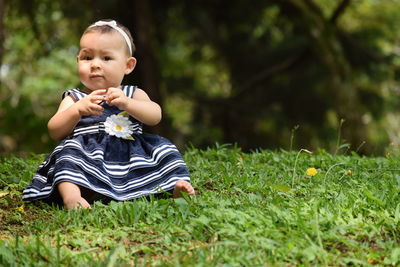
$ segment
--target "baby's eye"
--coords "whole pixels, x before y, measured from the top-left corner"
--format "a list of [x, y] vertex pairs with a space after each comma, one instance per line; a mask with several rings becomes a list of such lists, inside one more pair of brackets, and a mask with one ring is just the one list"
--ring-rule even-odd
[[84, 60], [92, 60], [92, 57], [88, 56], [85, 56], [81, 58]]
[[105, 55], [104, 60], [107, 61], [111, 60], [111, 57], [107, 56], [106, 57]]

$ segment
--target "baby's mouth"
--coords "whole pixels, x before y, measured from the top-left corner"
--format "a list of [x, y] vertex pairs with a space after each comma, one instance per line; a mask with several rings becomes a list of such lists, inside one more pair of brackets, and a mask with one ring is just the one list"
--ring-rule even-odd
[[97, 74], [93, 74], [88, 77], [91, 79], [104, 78], [103, 75]]

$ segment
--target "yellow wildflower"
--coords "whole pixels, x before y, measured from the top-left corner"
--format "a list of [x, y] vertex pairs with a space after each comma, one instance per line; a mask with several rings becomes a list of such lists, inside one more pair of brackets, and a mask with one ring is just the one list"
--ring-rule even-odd
[[352, 175], [352, 170], [348, 169], [350, 170], [347, 170], [346, 174], [348, 175]]
[[16, 208], [16, 209], [18, 212], [25, 213], [24, 206], [25, 205], [21, 205], [21, 206]]
[[306, 175], [309, 176], [314, 176], [318, 173], [316, 169], [317, 168], [315, 168], [311, 167], [313, 168], [308, 168], [306, 172]]

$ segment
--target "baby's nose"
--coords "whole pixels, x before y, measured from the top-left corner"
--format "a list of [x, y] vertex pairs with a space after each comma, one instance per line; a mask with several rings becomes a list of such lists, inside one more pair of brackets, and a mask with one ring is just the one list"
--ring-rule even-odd
[[100, 66], [100, 60], [95, 58], [91, 61], [91, 68], [99, 68]]

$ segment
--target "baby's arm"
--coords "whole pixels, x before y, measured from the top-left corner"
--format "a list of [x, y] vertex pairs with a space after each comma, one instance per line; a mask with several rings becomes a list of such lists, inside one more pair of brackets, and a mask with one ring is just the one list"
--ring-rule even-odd
[[100, 115], [104, 108], [99, 104], [102, 99], [103, 101], [103, 96], [107, 90], [96, 90], [91, 93], [77, 102], [70, 96], [65, 97], [61, 103], [55, 115], [49, 120], [48, 124], [48, 128], [50, 135], [53, 139], [59, 140], [64, 138], [70, 134], [78, 123], [82, 116], [89, 115]]
[[150, 126], [154, 126], [160, 122], [162, 115], [161, 107], [157, 103], [153, 102], [145, 92], [141, 89], [137, 88], [133, 94], [132, 99], [126, 96], [121, 89], [117, 88], [109, 88], [107, 92], [107, 103], [110, 105], [116, 105], [119, 109], [127, 111], [131, 116], [143, 123]]

